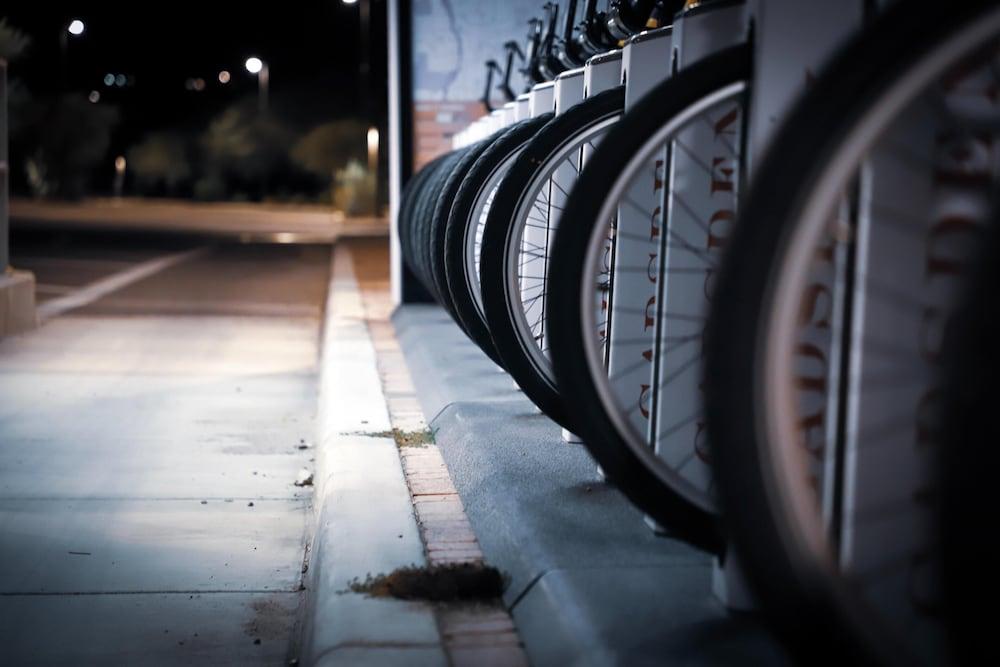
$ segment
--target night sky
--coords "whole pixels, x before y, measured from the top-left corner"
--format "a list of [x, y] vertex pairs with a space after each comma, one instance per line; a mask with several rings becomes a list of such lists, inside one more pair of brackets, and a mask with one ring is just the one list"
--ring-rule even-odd
[[[244, 69], [244, 60], [254, 54], [269, 63], [271, 78], [271, 110], [288, 122], [304, 127], [342, 116], [361, 114], [371, 123], [384, 127], [385, 105], [385, 10], [383, 0], [372, 0], [370, 25], [372, 70], [370, 92], [362, 96], [359, 4], [346, 5], [340, 0], [288, 0], [278, 3], [261, 3], [176, 0], [164, 3], [120, 2], [9, 2], [0, 12], [11, 24], [29, 34], [34, 41], [27, 56], [11, 65], [11, 76], [21, 79], [34, 94], [58, 93], [60, 85], [60, 35], [71, 19], [78, 18], [86, 23], [84, 35], [69, 38], [66, 65], [66, 88], [83, 93], [100, 90], [101, 102], [119, 106], [123, 118], [113, 140], [113, 151], [123, 151], [149, 130], [205, 126], [209, 119], [241, 98], [256, 96], [257, 80]], [[124, 88], [106, 87], [102, 81], [107, 73], [130, 75], [135, 83]], [[206, 85], [202, 93], [185, 89], [186, 80], [201, 77]], [[219, 84], [218, 73], [225, 68], [233, 75], [229, 85]]]

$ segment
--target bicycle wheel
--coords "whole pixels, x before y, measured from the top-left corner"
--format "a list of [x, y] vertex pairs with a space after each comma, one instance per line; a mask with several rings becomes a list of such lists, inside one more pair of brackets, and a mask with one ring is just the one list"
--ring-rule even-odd
[[[673, 534], [713, 553], [721, 550], [711, 479], [701, 454], [700, 401], [696, 402], [700, 331], [704, 324], [705, 280], [711, 275], [725, 230], [717, 224], [703, 225], [697, 212], [707, 204], [728, 212], [719, 219], [725, 224], [735, 210], [741, 172], [745, 98], [751, 69], [750, 48], [732, 47], [691, 65], [652, 89], [608, 134], [585, 168], [566, 205], [563, 225], [555, 241], [549, 273], [551, 304], [547, 319], [553, 341], [552, 356], [559, 387], [578, 417], [578, 434], [608, 476], [635, 504]], [[669, 394], [679, 384], [682, 396]]]
[[461, 149], [464, 153], [444, 179], [430, 218], [428, 230], [429, 272], [433, 280], [442, 305], [463, 330], [464, 326], [458, 316], [448, 286], [444, 268], [445, 240], [448, 220], [458, 190], [469, 171], [477, 160], [493, 141], [494, 136]]
[[441, 155], [433, 160], [413, 175], [406, 185], [402, 193], [398, 217], [397, 231], [399, 235], [401, 251], [404, 260], [414, 275], [418, 275], [415, 242], [414, 220], [418, 201], [422, 195], [424, 186], [430, 174], [434, 172], [445, 156]]
[[[545, 278], [549, 244], [556, 238], [561, 208], [554, 200], [554, 191], [564, 195], [580, 172], [584, 147], [592, 150], [623, 113], [624, 88], [616, 88], [591, 97], [550, 120], [524, 148], [500, 183], [484, 227], [481, 266], [482, 295], [486, 320], [496, 348], [507, 369], [524, 392], [544, 413], [564, 427], [574, 431], [574, 420], [566, 409], [559, 394], [549, 358], [549, 344], [544, 329], [544, 315], [547, 299]], [[560, 176], [568, 170], [572, 177]]]
[[447, 293], [442, 294], [438, 289], [438, 285], [433, 272], [434, 261], [433, 254], [435, 247], [433, 239], [435, 219], [435, 212], [442, 199], [444, 190], [452, 175], [462, 162], [467, 154], [479, 145], [473, 144], [450, 152], [442, 166], [429, 182], [423, 211], [421, 215], [420, 244], [425, 279], [430, 289], [439, 303], [448, 310], [446, 303], [450, 299]]
[[789, 643], [804, 657], [822, 655], [833, 660], [865, 659], [891, 664], [945, 662], [934, 510], [937, 489], [933, 473], [940, 437], [942, 343], [961, 277], [989, 211], [997, 179], [1000, 116], [993, 92], [999, 83], [1000, 9], [992, 2], [968, 2], [942, 13], [935, 5], [895, 4], [831, 63], [792, 110], [761, 164], [720, 271], [707, 336], [706, 390], [709, 434], [724, 513], [751, 585]]
[[946, 345], [946, 402], [942, 420], [942, 447], [940, 472], [942, 503], [938, 524], [942, 539], [942, 589], [949, 642], [956, 664], [998, 664], [1000, 654], [993, 636], [993, 618], [982, 611], [981, 601], [999, 593], [996, 578], [983, 576], [1000, 558], [1000, 544], [991, 530], [983, 530], [983, 526], [991, 526], [1000, 512], [992, 478], [1000, 463], [996, 444], [1000, 438], [994, 414], [999, 401], [995, 379], [1000, 373], [1000, 355], [995, 344], [1000, 338], [1000, 310], [996, 295], [1000, 282], [1000, 219], [995, 212], [981, 255], [965, 286], [963, 298], [951, 324]]
[[450, 152], [427, 166], [428, 173], [415, 200], [410, 227], [410, 243], [412, 251], [414, 273], [433, 298], [440, 303], [440, 299], [429, 271], [429, 233], [430, 219], [439, 194], [446, 178], [462, 155], [462, 149]]
[[553, 115], [546, 114], [521, 121], [508, 128], [482, 153], [463, 180], [455, 196], [445, 232], [445, 259], [444, 266], [448, 289], [458, 317], [471, 339], [499, 365], [504, 366], [495, 348], [484, 314], [480, 284], [480, 263], [483, 229], [499, 183], [522, 148]]

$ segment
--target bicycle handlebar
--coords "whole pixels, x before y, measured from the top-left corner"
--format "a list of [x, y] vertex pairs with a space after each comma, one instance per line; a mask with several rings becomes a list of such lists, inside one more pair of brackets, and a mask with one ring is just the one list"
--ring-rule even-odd
[[517, 96], [510, 85], [510, 78], [512, 73], [514, 56], [517, 55], [523, 62], [525, 59], [525, 55], [520, 48], [516, 41], [509, 41], [504, 44], [506, 52], [506, 62], [501, 83], [497, 87], [504, 95], [508, 102], [514, 100]]
[[481, 100], [486, 108], [488, 113], [493, 111], [495, 109], [492, 105], [490, 99], [494, 74], [498, 72], [502, 73], [498, 64], [496, 61], [491, 59], [485, 62], [487, 70], [486, 83], [484, 92]]

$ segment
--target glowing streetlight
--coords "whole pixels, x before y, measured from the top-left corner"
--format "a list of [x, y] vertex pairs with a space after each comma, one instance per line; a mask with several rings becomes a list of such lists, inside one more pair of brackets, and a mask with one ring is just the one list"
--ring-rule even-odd
[[267, 63], [256, 57], [250, 57], [245, 62], [245, 67], [248, 72], [257, 76], [258, 82], [258, 95], [259, 109], [262, 114], [266, 113], [268, 104], [269, 69]]
[[64, 90], [67, 85], [67, 54], [69, 46], [70, 36], [77, 37], [83, 34], [86, 27], [83, 21], [79, 19], [74, 19], [67, 23], [62, 24], [59, 35], [60, 53], [60, 88]]
[[377, 168], [378, 151], [379, 143], [379, 130], [375, 127], [369, 127], [367, 134], [368, 160], [369, 170], [374, 174]]
[[263, 68], [263, 64], [262, 60], [256, 57], [251, 57], [246, 60], [245, 65], [247, 71], [252, 74], [258, 74]]
[[368, 166], [370, 175], [375, 186], [372, 192], [372, 213], [377, 215], [378, 201], [378, 178], [377, 174], [378, 164], [379, 132], [377, 128], [372, 125], [367, 132]]
[[357, 0], [343, 0], [343, 4], [350, 5], [356, 4]]
[[222, 84], [226, 84], [230, 82], [231, 76], [230, 72], [226, 70], [223, 70], [218, 73], [218, 81]]
[[126, 169], [126, 159], [124, 155], [120, 155], [115, 158], [114, 164], [115, 168], [115, 176], [113, 186], [115, 197], [119, 198], [122, 196]]

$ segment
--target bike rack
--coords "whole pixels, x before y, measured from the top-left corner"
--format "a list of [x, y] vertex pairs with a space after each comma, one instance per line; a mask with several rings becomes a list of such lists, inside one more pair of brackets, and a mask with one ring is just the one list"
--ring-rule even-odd
[[620, 50], [613, 50], [591, 57], [584, 66], [584, 99], [620, 85], [622, 54]]
[[515, 121], [520, 121], [531, 117], [530, 112], [530, 108], [529, 104], [530, 98], [529, 93], [525, 93], [518, 96], [515, 101], [516, 106], [515, 109]]
[[503, 127], [509, 126], [515, 122], [516, 114], [516, 102], [507, 102], [503, 108]]
[[[562, 73], [556, 77], [554, 91], [554, 110], [557, 116], [584, 99], [584, 89], [585, 67], [579, 67]], [[565, 199], [565, 193], [575, 177], [575, 173], [566, 173], [569, 167], [563, 166], [553, 175], [553, 180], [566, 183], [568, 185], [550, 189], [550, 200], [553, 206], [563, 206]], [[561, 433], [563, 441], [572, 444], [582, 444], [582, 439], [563, 427]], [[574, 163], [578, 170], [580, 164]]]
[[[678, 312], [701, 313], [710, 305], [706, 275], [673, 276], [668, 269], [684, 266], [683, 250], [661, 241], [669, 233], [699, 242], [716, 259], [730, 220], [735, 216], [735, 194], [764, 154], [777, 124], [831, 54], [863, 25], [866, 13], [886, 2], [827, 0], [716, 0], [682, 12], [670, 27], [648, 31], [627, 39], [623, 48], [591, 56], [584, 66], [557, 73], [549, 69], [557, 12], [550, 7], [547, 21], [533, 20], [522, 71], [537, 79], [537, 69], [555, 75], [456, 134], [452, 144], [457, 148], [482, 140], [513, 123], [554, 111], [557, 115], [590, 96], [624, 84], [626, 112], [653, 86], [709, 55], [749, 41], [754, 51], [752, 86], [749, 108], [736, 108], [734, 120], [722, 130], [708, 126], [682, 129], [685, 150], [656, 156], [648, 166], [648, 179], [628, 194], [637, 207], [618, 209], [614, 238], [616, 263], [627, 257], [649, 257], [650, 266], [661, 262], [671, 279], [659, 287], [649, 273], [616, 276], [611, 291], [606, 355], [609, 373], [622, 376], [642, 402], [652, 376], [675, 378], [667, 390], [652, 393], [645, 417], [637, 413], [636, 427], [669, 422], [669, 413], [700, 413], [700, 364], [684, 369], [669, 355], [626, 373], [655, 341], [671, 335], [656, 308], [659, 294]], [[903, 239], [870, 222], [875, 214], [870, 207], [862, 215], [856, 232], [870, 248], [882, 248], [886, 258], [895, 252], [901, 260], [870, 266], [860, 257], [853, 271], [859, 285], [853, 294], [843, 294], [846, 260], [836, 257], [821, 287], [861, 315], [866, 327], [896, 331], [899, 327], [920, 328], [921, 322], [891, 322], [888, 315], [865, 310], [863, 296], [878, 276], [908, 276], [907, 296], [932, 308], [947, 299], [947, 292], [925, 294], [914, 258], [924, 257], [933, 241]], [[890, 476], [886, 461], [848, 437], [844, 451], [831, 452], [823, 464], [847, 469], [841, 556], [855, 567], [875, 567], [875, 556], [865, 552], [861, 532], [879, 529], [860, 520], [869, 503], [884, 502], [888, 494], [903, 498], [912, 493], [916, 477], [894, 470]], [[955, 194], [953, 203], [932, 201], [912, 194], [932, 190], [925, 180], [888, 179], [885, 174], [899, 174], [891, 155], [874, 154], [870, 170], [869, 201], [891, 202], [897, 212], [919, 214], [934, 206], [982, 205]], [[746, 609], [754, 606], [731, 548], [713, 570], [713, 591], [729, 608]], [[530, 247], [547, 245], [555, 209], [561, 209], [575, 174], [565, 166], [552, 175], [546, 228], [527, 228], [523, 241]], [[695, 420], [662, 438], [647, 430], [657, 455], [682, 449], [704, 453], [703, 420]], [[806, 334], [810, 342], [831, 356], [847, 344], [859, 365], [865, 362], [864, 329], [843, 332], [834, 320], [831, 334]], [[849, 423], [824, 426], [856, 431], [887, 410], [876, 398], [855, 398], [847, 413]], [[739, 145], [744, 132], [746, 151], [729, 162], [717, 162], [721, 132], [729, 143]], [[695, 182], [696, 163], [725, 166], [707, 173], [708, 181]], [[920, 136], [924, 129], [919, 124], [897, 128], [902, 140]], [[564, 45], [572, 41], [573, 2], [565, 19], [562, 38]], [[509, 42], [505, 81], [506, 90], [515, 54]], [[544, 278], [545, 267], [523, 270], [528, 279]], [[492, 62], [485, 97], [488, 104], [493, 75], [501, 69]], [[825, 397], [816, 401], [815, 409], [833, 412]], [[688, 213], [673, 215], [664, 229], [664, 208]], [[578, 159], [580, 169], [592, 151], [585, 148]], [[910, 442], [902, 438], [891, 446], [898, 452]], [[732, 201], [723, 202], [717, 193], [732, 191]], [[580, 442], [572, 433], [562, 430], [566, 442]], [[587, 2], [588, 17], [594, 18], [596, 2]], [[828, 513], [834, 499], [827, 494], [823, 499]], [[913, 533], [900, 536], [903, 541], [921, 538]], [[878, 485], [873, 480], [895, 479], [895, 483]], [[663, 531], [647, 518], [653, 530]], [[545, 308], [542, 301], [529, 308]]]
[[[916, 353], [902, 344], [916, 332], [923, 334], [924, 355], [933, 356], [942, 344], [926, 314], [945, 312], [953, 294], [956, 278], [931, 273], [927, 259], [941, 253], [949, 242], [938, 234], [949, 222], [991, 206], [972, 189], [948, 182], [949, 175], [960, 176], [967, 164], [941, 166], [935, 159], [933, 116], [918, 114], [896, 123], [887, 138], [907, 148], [905, 162], [895, 150], [877, 148], [868, 157], [853, 240], [817, 279], [817, 287], [831, 295], [831, 302], [845, 305], [832, 309], [830, 327], [806, 327], [801, 337], [828, 362], [827, 386], [837, 387], [840, 381], [838, 355], [847, 355], [852, 384], [825, 397], [814, 397], [802, 412], [821, 415], [826, 432], [820, 434], [829, 446], [824, 453], [822, 480], [831, 480], [840, 459], [842, 489], [826, 483], [822, 489], [824, 518], [829, 521], [843, 508], [832, 529], [840, 548], [839, 560], [856, 576], [882, 571], [893, 556], [928, 547], [927, 520], [913, 520], [900, 529], [894, 516], [879, 519], [881, 507], [902, 507], [915, 518], [928, 511], [915, 500], [921, 491], [929, 454], [916, 451], [918, 421], [930, 392], [928, 361]], [[799, 72], [787, 72], [773, 55], [782, 48], [801, 53], [806, 62], [820, 64], [826, 53], [864, 22], [864, 3], [851, 3], [846, 12], [840, 3], [825, 2], [804, 12], [792, 2], [768, 0], [766, 17], [774, 17], [762, 22], [760, 85], [772, 95], [760, 95], [754, 148], [763, 153], [775, 118], [798, 91], [786, 82], [803, 78]], [[866, 375], [879, 372], [880, 355], [873, 339], [901, 341], [893, 363], [896, 370], [903, 363], [912, 374], [908, 398], [914, 407], [913, 423], [880, 437], [877, 442], [858, 436], [884, 422], [885, 414], [899, 410], [898, 395], [886, 396], [860, 382]], [[883, 576], [883, 586], [919, 596], [922, 573], [920, 563], [905, 562]], [[895, 297], [920, 307], [886, 312], [872, 296], [885, 284], [895, 285]], [[781, 44], [778, 36], [791, 22], [809, 32], [794, 44]], [[914, 234], [885, 220], [928, 220], [927, 234]], [[892, 529], [891, 550], [878, 538]], [[850, 312], [850, 331], [844, 324]]]

